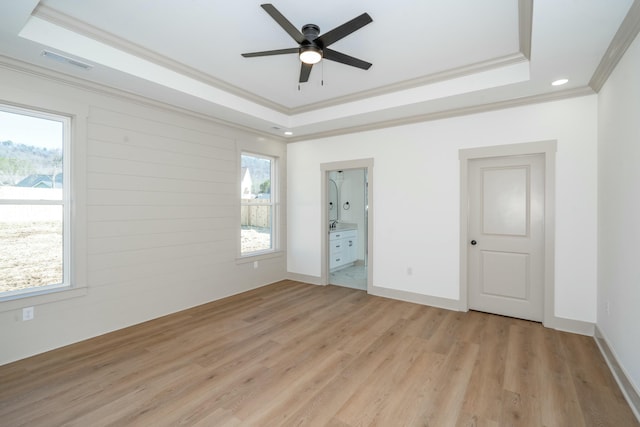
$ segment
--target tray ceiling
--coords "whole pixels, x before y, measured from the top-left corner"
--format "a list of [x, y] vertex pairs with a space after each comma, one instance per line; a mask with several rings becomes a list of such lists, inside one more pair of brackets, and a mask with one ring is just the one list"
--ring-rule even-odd
[[[298, 28], [313, 22], [321, 28], [321, 34], [367, 11], [374, 21], [334, 44], [332, 48], [374, 64], [368, 71], [325, 60], [314, 66], [308, 83], [298, 84], [300, 62], [296, 54], [243, 59], [241, 52], [297, 47], [295, 41], [255, 2], [151, 0], [83, 0], [27, 0], [2, 6], [7, 10], [0, 19], [0, 53], [8, 61], [17, 60], [170, 104], [261, 133], [282, 137], [285, 130], [293, 133], [288, 138], [294, 140], [416, 120], [527, 99], [577, 95], [592, 92], [588, 85], [630, 8], [633, 0], [599, 1], [595, 0], [573, 1], [488, 0], [418, 1], [350, 1], [327, 0], [322, 2], [280, 0], [272, 4]], [[42, 55], [43, 49], [91, 66], [86, 70]], [[561, 77], [569, 78], [569, 84], [558, 88], [550, 86], [551, 81]]]

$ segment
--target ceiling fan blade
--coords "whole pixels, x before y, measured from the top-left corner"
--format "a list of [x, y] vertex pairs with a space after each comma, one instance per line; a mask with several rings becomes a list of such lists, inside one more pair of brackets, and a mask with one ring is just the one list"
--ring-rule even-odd
[[314, 40], [323, 47], [328, 46], [354, 32], [373, 21], [371, 17], [366, 13], [363, 14], [331, 30]]
[[370, 68], [372, 64], [354, 57], [329, 49], [323, 49], [323, 58], [326, 59], [352, 66], [366, 70]]
[[289, 48], [285, 49], [273, 50], [256, 52], [246, 53], [240, 54], [244, 57], [255, 57], [266, 56], [279, 55], [284, 54], [299, 53], [299, 48]]
[[309, 78], [313, 65], [314, 64], [311, 64], [301, 63], [301, 68], [299, 82], [302, 83], [307, 82]]
[[261, 6], [282, 28], [299, 44], [303, 43], [306, 39], [302, 33], [286, 18], [271, 4], [262, 4]]

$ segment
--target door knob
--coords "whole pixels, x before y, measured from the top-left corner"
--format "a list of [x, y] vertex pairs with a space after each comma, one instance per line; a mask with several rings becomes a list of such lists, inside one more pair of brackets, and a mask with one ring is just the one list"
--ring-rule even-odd
[[472, 245], [476, 245], [477, 244], [476, 240], [471, 240], [470, 244]]

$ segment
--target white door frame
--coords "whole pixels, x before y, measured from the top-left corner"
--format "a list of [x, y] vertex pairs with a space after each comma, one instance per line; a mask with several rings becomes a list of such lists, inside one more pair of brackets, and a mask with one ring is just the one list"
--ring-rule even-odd
[[320, 226], [321, 236], [321, 285], [327, 285], [329, 280], [329, 265], [328, 261], [329, 255], [328, 237], [329, 233], [329, 226], [328, 213], [326, 207], [328, 203], [328, 191], [327, 184], [329, 176], [329, 172], [338, 170], [361, 169], [366, 169], [367, 179], [368, 216], [367, 223], [367, 293], [371, 293], [373, 285], [373, 215], [374, 211], [373, 206], [373, 169], [374, 161], [372, 157], [366, 159], [362, 159], [325, 163], [320, 164], [321, 174], [321, 222]]
[[459, 150], [460, 170], [460, 311], [469, 311], [468, 298], [468, 252], [469, 238], [468, 234], [469, 212], [468, 199], [469, 195], [468, 180], [468, 160], [483, 158], [540, 154], [544, 154], [544, 173], [545, 177], [544, 192], [545, 207], [544, 212], [544, 275], [543, 298], [543, 324], [548, 327], [553, 327], [557, 324], [554, 310], [555, 302], [555, 278], [554, 274], [555, 250], [555, 159], [557, 148], [557, 141], [543, 141], [536, 142], [483, 147]]

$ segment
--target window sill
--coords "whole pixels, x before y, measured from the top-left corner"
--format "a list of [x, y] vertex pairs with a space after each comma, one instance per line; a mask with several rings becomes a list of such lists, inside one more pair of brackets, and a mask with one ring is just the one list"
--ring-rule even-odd
[[84, 296], [87, 294], [87, 287], [77, 287], [73, 288], [65, 287], [60, 287], [62, 288], [51, 289], [7, 296], [0, 299], [0, 312], [5, 312], [31, 306], [41, 305]]
[[269, 252], [257, 253], [254, 255], [247, 255], [236, 258], [236, 264], [244, 264], [262, 260], [276, 258], [284, 256], [284, 251], [278, 250], [280, 251], [273, 251]]

